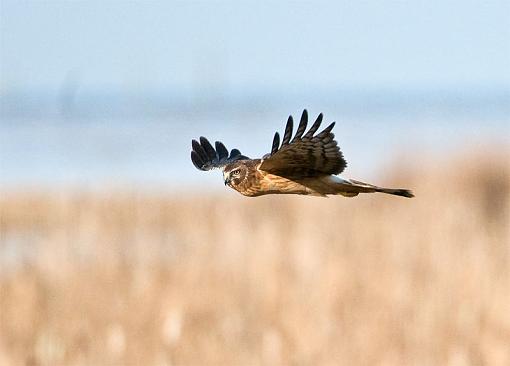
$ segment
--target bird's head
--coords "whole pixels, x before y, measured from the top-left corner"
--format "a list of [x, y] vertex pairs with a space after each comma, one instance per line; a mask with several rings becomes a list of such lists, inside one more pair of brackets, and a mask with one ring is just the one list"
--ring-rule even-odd
[[247, 175], [247, 167], [240, 162], [236, 162], [226, 166], [223, 172], [224, 184], [234, 189], [246, 179]]

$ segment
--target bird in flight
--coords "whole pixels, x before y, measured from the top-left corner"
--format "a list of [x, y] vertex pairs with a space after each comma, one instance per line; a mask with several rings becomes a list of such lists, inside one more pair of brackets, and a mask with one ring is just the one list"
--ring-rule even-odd
[[308, 114], [306, 108], [302, 114], [296, 133], [293, 137], [293, 117], [289, 116], [281, 144], [278, 132], [274, 135], [271, 152], [265, 155], [260, 159], [251, 159], [244, 155], [237, 149], [232, 149], [229, 153], [223, 142], [215, 141], [215, 147], [204, 137], [192, 141], [191, 159], [196, 168], [205, 171], [217, 168], [223, 171], [224, 184], [246, 196], [252, 197], [270, 194], [295, 194], [316, 196], [339, 195], [350, 197], [356, 196], [360, 193], [370, 193], [379, 192], [411, 198], [415, 196], [409, 189], [401, 189], [385, 188], [351, 179], [343, 179], [336, 175], [343, 172], [347, 165], [342, 153], [339, 148], [332, 132], [335, 121], [320, 132], [316, 134], [324, 118], [322, 112], [307, 132]]

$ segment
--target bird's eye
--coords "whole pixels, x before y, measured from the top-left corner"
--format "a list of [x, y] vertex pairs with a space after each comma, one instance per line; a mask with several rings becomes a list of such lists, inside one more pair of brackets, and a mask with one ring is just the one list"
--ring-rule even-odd
[[240, 170], [238, 169], [235, 170], [231, 173], [234, 175], [239, 175], [240, 174]]

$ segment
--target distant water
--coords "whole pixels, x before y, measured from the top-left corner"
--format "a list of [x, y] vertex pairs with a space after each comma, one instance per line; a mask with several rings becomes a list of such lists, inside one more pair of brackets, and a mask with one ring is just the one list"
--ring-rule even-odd
[[[221, 187], [220, 173], [201, 173], [194, 168], [189, 158], [191, 139], [204, 135], [212, 141], [222, 140], [229, 149], [235, 147], [250, 157], [259, 157], [269, 151], [274, 131], [283, 131], [288, 114], [292, 113], [297, 122], [307, 101], [295, 100], [278, 107], [272, 106], [245, 112], [240, 109], [208, 112], [206, 107], [198, 113], [176, 113], [126, 115], [116, 116], [114, 112], [106, 116], [93, 115], [67, 116], [56, 114], [15, 116], [3, 112], [0, 124], [0, 184], [3, 188], [71, 186], [88, 187], [116, 186], [170, 188], [208, 185], [213, 189]], [[440, 157], [444, 153], [452, 153], [462, 148], [498, 144], [510, 146], [510, 119], [507, 106], [492, 108], [481, 102], [479, 107], [467, 110], [451, 103], [442, 103], [431, 108], [406, 108], [405, 104], [371, 110], [346, 109], [345, 104], [337, 107], [331, 103], [323, 107], [314, 101], [309, 109], [310, 119], [314, 119], [319, 112], [325, 112], [324, 124], [336, 120], [334, 132], [349, 165], [344, 175], [362, 179], [375, 179], [384, 174], [384, 169], [396, 161], [411, 162], [414, 157], [423, 155]]]

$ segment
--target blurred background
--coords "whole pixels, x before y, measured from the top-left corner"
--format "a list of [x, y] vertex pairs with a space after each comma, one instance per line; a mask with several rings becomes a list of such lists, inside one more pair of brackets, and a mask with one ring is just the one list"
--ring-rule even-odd
[[[510, 112], [510, 4], [506, 1], [353, 2], [101, 1], [0, 1], [0, 365], [380, 365], [510, 365]], [[376, 194], [354, 198], [266, 197], [247, 199], [223, 187], [221, 173], [196, 171], [189, 158], [191, 139], [204, 135], [255, 158], [269, 152], [275, 130], [282, 132], [289, 113], [298, 118], [305, 107], [313, 117], [323, 111], [326, 121], [336, 121], [335, 134], [349, 165], [343, 176], [382, 185], [411, 188], [417, 196], [411, 200]]]

